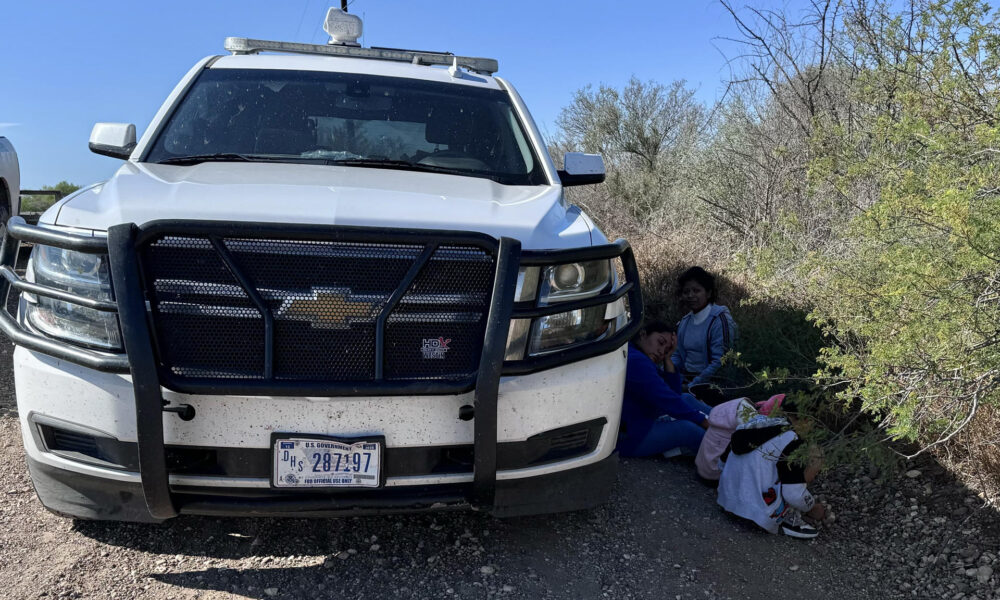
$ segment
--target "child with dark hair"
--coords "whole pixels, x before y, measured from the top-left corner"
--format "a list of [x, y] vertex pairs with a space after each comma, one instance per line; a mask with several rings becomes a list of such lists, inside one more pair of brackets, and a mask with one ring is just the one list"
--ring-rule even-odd
[[717, 297], [715, 277], [700, 267], [695, 266], [688, 269], [679, 277], [677, 293], [683, 306], [689, 311], [678, 324], [677, 347], [672, 357], [672, 362], [683, 375], [690, 387], [710, 382], [721, 366], [723, 355], [732, 348], [736, 335], [736, 326], [727, 307], [715, 304]]
[[624, 456], [649, 456], [657, 454], [675, 455], [685, 453], [693, 455], [698, 449], [708, 424], [707, 415], [711, 409], [689, 394], [682, 393], [680, 375], [669, 358], [677, 344], [673, 327], [661, 322], [653, 322], [645, 325], [629, 344], [625, 388], [618, 445], [619, 452]]
[[807, 484], [812, 482], [821, 467], [821, 457], [814, 452], [804, 466], [791, 458], [802, 443], [795, 430], [804, 424], [794, 417], [794, 407], [787, 401], [780, 407], [788, 419], [773, 414], [753, 417], [734, 431], [727, 454], [723, 456], [724, 464], [718, 486], [718, 503], [726, 510], [736, 515], [750, 520], [771, 533], [781, 533], [793, 537], [807, 539], [816, 537], [819, 531], [804, 520], [803, 515], [819, 521], [825, 517], [826, 508], [809, 493]]

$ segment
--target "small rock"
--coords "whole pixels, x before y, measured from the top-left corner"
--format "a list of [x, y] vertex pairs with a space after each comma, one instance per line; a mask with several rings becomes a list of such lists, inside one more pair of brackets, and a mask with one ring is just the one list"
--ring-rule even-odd
[[993, 574], [993, 568], [987, 565], [981, 565], [977, 570], [977, 578], [979, 582], [984, 584], [988, 582]]
[[370, 551], [375, 552], [379, 550], [380, 549], [380, 545], [378, 544], [372, 544], [369, 549]]
[[493, 575], [496, 571], [495, 567], [489, 565], [485, 565], [480, 568], [480, 573], [484, 575]]
[[350, 554], [346, 552], [340, 552], [335, 556], [339, 559], [342, 560], [346, 560], [349, 558]]
[[507, 584], [502, 586], [502, 591], [506, 593], [510, 593], [514, 591], [515, 591], [515, 587], [511, 585]]
[[918, 477], [921, 475], [921, 471], [914, 469], [915, 470], [910, 470], [905, 473], [906, 477], [913, 479]]
[[270, 587], [272, 588], [268, 588], [264, 589], [265, 596], [266, 595], [270, 597], [273, 597], [277, 596], [278, 592], [278, 588], [274, 587]]
[[789, 567], [789, 570], [793, 572], [798, 571], [800, 567], [797, 565], [794, 564]]

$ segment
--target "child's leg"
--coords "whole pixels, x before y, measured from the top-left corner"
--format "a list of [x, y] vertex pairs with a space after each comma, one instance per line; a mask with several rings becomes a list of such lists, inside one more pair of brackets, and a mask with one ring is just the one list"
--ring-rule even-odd
[[619, 444], [619, 450], [623, 456], [653, 456], [678, 447], [683, 449], [692, 454], [696, 453], [706, 430], [689, 421], [680, 420], [672, 421], [657, 421], [644, 437], [634, 443]]

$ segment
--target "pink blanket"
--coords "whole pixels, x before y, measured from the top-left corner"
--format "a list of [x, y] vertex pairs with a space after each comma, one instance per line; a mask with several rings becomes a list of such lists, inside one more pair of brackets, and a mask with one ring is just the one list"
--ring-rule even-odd
[[695, 461], [698, 474], [704, 479], [718, 480], [721, 474], [718, 463], [721, 456], [729, 444], [733, 431], [741, 424], [750, 418], [758, 414], [754, 404], [746, 398], [740, 398], [722, 403], [714, 407], [708, 416], [709, 426], [702, 440]]

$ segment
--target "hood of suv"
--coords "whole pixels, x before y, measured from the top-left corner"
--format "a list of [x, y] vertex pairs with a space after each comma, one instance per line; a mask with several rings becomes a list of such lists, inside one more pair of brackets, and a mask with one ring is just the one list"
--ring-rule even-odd
[[129, 222], [139, 224], [161, 219], [179, 219], [316, 224], [479, 231], [496, 237], [507, 236], [518, 238], [526, 248], [565, 248], [591, 245], [591, 226], [578, 209], [565, 207], [558, 186], [504, 186], [487, 179], [386, 169], [273, 163], [204, 163], [190, 167], [127, 162], [107, 183], [82, 191], [51, 208], [42, 220], [56, 225], [103, 231], [116, 224]]

